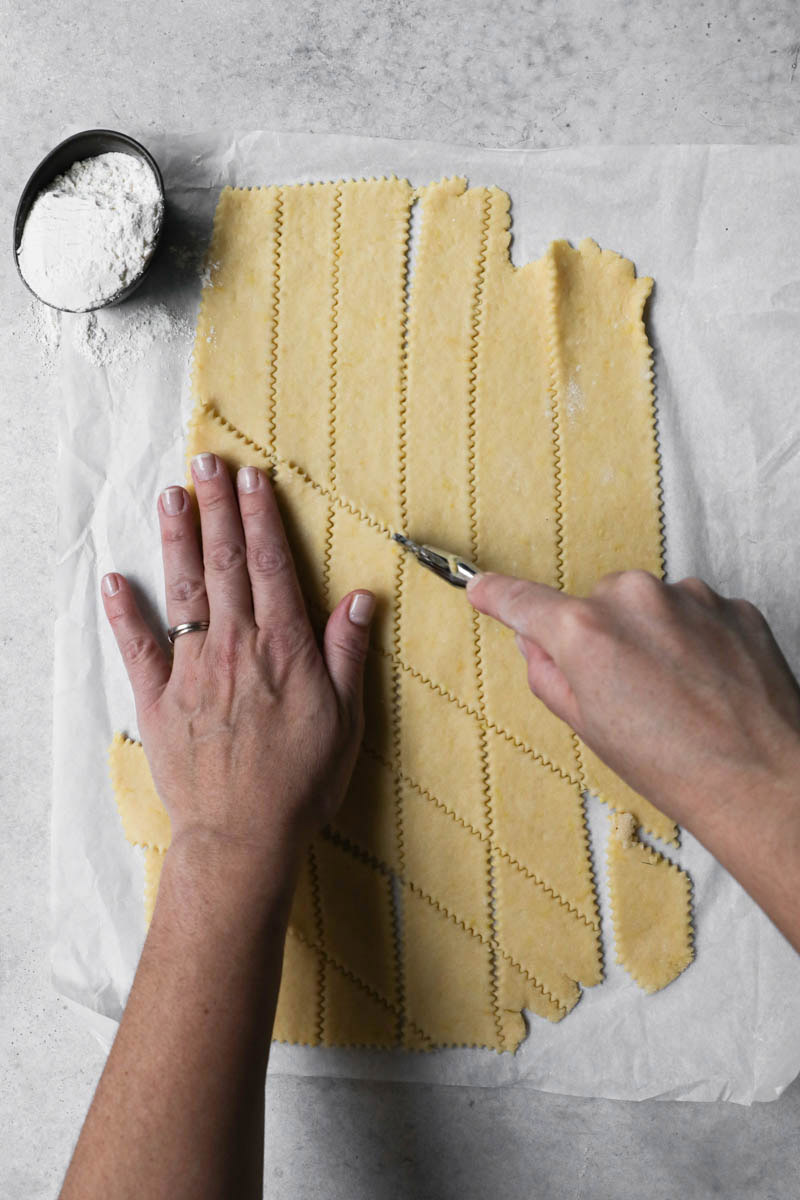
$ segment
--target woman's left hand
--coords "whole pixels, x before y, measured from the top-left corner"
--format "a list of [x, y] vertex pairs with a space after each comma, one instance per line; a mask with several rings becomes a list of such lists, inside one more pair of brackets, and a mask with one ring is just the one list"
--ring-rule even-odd
[[374, 598], [364, 590], [348, 594], [330, 615], [320, 650], [307, 615], [272, 489], [265, 474], [252, 466], [239, 470], [236, 491], [223, 461], [212, 454], [199, 454], [192, 462], [202, 533], [202, 549], [188, 492], [180, 487], [167, 488], [159, 500], [168, 625], [208, 620], [208, 632], [193, 631], [177, 636], [171, 663], [143, 617], [125, 577], [114, 572], [103, 579], [104, 604], [126, 666], [134, 694], [139, 728], [156, 787], [171, 819], [173, 844], [199, 837], [257, 850], [284, 838], [298, 847], [335, 814], [348, 784], [363, 730], [362, 683]]

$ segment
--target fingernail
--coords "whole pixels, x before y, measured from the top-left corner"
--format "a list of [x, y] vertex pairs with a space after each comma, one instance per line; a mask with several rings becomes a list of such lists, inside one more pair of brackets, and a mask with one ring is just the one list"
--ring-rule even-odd
[[472, 589], [482, 577], [483, 572], [477, 572], [475, 575], [468, 579], [466, 586], [466, 591], [470, 592]]
[[519, 633], [515, 633], [514, 638], [517, 647], [522, 655], [527, 658], [526, 653], [525, 641]]
[[201, 453], [192, 458], [192, 468], [195, 475], [199, 480], [204, 481], [210, 479], [216, 472], [216, 456], [211, 453]]
[[179, 513], [183, 510], [185, 501], [183, 488], [177, 486], [173, 486], [165, 489], [161, 494], [162, 504], [165, 512], [169, 515], [175, 515]]
[[114, 596], [119, 590], [119, 579], [116, 573], [109, 573], [104, 576], [101, 583], [103, 592], [108, 596]]
[[369, 625], [373, 615], [375, 606], [375, 599], [371, 594], [358, 592], [353, 598], [350, 605], [348, 614], [351, 623], [363, 627]]
[[245, 493], [249, 493], [257, 490], [260, 485], [260, 479], [258, 470], [250, 466], [240, 468], [237, 479], [239, 490]]

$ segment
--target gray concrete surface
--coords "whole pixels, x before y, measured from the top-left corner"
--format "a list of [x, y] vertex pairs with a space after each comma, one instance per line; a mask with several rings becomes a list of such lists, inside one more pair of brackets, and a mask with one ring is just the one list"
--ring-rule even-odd
[[[637, 5], [618, 0], [392, 2], [231, 0], [224, 4], [72, 0], [57, 7], [21, 1], [0, 7], [3, 80], [0, 86], [0, 201], [7, 241], [17, 192], [32, 166], [67, 127], [112, 126], [136, 134], [242, 126], [457, 140], [480, 145], [531, 146], [594, 142], [794, 142], [800, 127], [800, 12], [791, 0], [715, 0]], [[784, 1197], [799, 1194], [796, 1153], [800, 1084], [775, 1103], [743, 1110], [729, 1105], [587, 1101], [527, 1092], [279, 1079], [268, 1090], [266, 1194], [275, 1200], [414, 1197], [420, 1200], [558, 1198]], [[19, 321], [27, 302], [7, 251], [0, 258], [0, 344], [4, 373], [0, 399], [8, 411], [0, 427], [0, 670], [0, 921], [0, 1200], [53, 1198], [102, 1064], [101, 1052], [67, 1012], [49, 987], [47, 910], [54, 512], [53, 497], [55, 391]]]

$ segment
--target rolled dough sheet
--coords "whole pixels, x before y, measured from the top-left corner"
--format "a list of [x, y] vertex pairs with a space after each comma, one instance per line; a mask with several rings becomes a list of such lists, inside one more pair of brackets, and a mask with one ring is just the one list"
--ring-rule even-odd
[[[312, 615], [323, 613], [351, 586], [370, 587], [379, 599], [366, 678], [366, 736], [350, 791], [336, 820], [310, 846], [292, 913], [274, 1037], [288, 1042], [405, 1047], [475, 1045], [513, 1051], [525, 1035], [522, 1008], [558, 1022], [602, 976], [600, 922], [581, 793], [588, 788], [650, 833], [677, 845], [676, 826], [605, 768], [568, 728], [531, 696], [513, 638], [391, 545], [392, 530], [446, 546], [491, 568], [584, 593], [607, 571], [635, 567], [662, 573], [662, 531], [651, 361], [642, 315], [652, 281], [636, 277], [631, 263], [587, 240], [576, 249], [555, 241], [543, 258], [518, 269], [510, 263], [509, 197], [497, 188], [467, 188], [463, 178], [446, 179], [414, 191], [405, 180], [387, 179], [223, 191], [217, 209], [194, 351], [194, 408], [186, 456], [212, 449], [234, 469], [249, 463], [271, 471]], [[613, 838], [610, 853], [617, 955], [645, 991], [664, 986], [691, 961], [689, 889], [684, 872], [634, 838], [628, 847]], [[112, 779], [127, 838], [146, 849], [148, 915], [169, 841], [169, 820], [155, 792], [142, 748], [117, 734], [111, 749]], [[420, 206], [421, 228], [413, 278], [409, 280], [407, 244], [413, 203]]]

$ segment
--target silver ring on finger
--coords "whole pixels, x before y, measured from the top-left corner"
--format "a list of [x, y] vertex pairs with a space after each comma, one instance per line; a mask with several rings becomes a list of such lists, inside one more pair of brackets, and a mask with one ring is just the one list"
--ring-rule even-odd
[[202, 620], [200, 621], [190, 621], [181, 623], [175, 626], [170, 627], [167, 631], [167, 636], [170, 644], [174, 644], [176, 638], [184, 634], [194, 632], [206, 632], [209, 628], [209, 620]]

